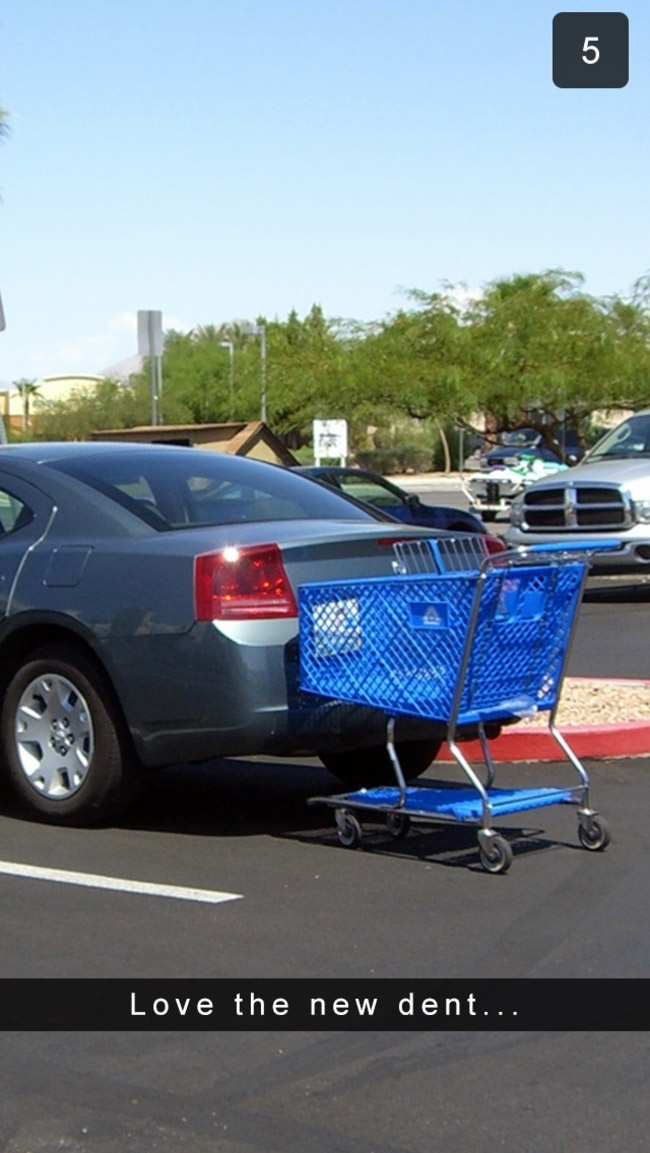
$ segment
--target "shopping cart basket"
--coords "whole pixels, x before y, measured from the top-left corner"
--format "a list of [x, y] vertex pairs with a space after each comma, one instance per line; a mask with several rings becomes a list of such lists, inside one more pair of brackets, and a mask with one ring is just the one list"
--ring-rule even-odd
[[[416, 566], [401, 563], [395, 576], [304, 585], [299, 588], [301, 688], [319, 695], [380, 708], [387, 717], [386, 746], [397, 779], [394, 786], [361, 789], [351, 793], [311, 798], [311, 802], [333, 806], [340, 843], [357, 848], [362, 828], [354, 812], [382, 815], [391, 834], [404, 836], [412, 822], [452, 822], [477, 825], [480, 862], [489, 873], [505, 872], [513, 860], [510, 842], [493, 828], [494, 817], [565, 803], [577, 806], [579, 840], [586, 849], [602, 850], [610, 840], [606, 822], [590, 807], [588, 773], [555, 724], [564, 672], [589, 565], [589, 552], [612, 545], [594, 541], [574, 553], [547, 547], [506, 552], [485, 558], [479, 566], [461, 571], [442, 571], [441, 557], [434, 555], [433, 572], [423, 573], [420, 557]], [[570, 787], [498, 788], [486, 727], [545, 712], [551, 734], [579, 777]], [[395, 721], [402, 714], [445, 723], [449, 749], [468, 783], [407, 785], [395, 747]], [[483, 781], [460, 749], [455, 736], [465, 725], [478, 731], [486, 771]]]

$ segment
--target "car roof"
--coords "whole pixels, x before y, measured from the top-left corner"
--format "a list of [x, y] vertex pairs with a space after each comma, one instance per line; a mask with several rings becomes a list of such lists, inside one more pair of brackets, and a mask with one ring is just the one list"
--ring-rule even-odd
[[[29, 442], [0, 445], [0, 453], [7, 453], [14, 456], [42, 463], [53, 460], [61, 460], [85, 456], [112, 455], [119, 453], [127, 454], [135, 452], [153, 452], [172, 451], [176, 453], [189, 450], [184, 446], [116, 441], [71, 441], [39, 442]], [[196, 448], [189, 451], [196, 452]]]

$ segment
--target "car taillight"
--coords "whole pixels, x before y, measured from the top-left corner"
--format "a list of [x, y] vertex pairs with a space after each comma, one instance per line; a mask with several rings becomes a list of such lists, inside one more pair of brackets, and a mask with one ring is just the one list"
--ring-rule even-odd
[[262, 619], [297, 616], [297, 605], [281, 559], [280, 549], [275, 543], [258, 546], [231, 548], [200, 555], [195, 558], [195, 606], [197, 619], [202, 621], [225, 620]]
[[488, 554], [493, 555], [507, 550], [507, 545], [501, 537], [490, 534], [486, 534], [485, 539], [485, 543]]

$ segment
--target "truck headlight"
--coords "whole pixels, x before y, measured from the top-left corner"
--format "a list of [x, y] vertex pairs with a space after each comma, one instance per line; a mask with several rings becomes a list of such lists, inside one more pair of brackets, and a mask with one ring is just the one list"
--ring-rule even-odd
[[641, 500], [639, 501], [634, 501], [634, 507], [638, 521], [641, 523], [650, 523], [650, 500]]
[[516, 527], [521, 527], [524, 522], [524, 505], [522, 497], [518, 497], [512, 502], [510, 510], [510, 520], [512, 525]]

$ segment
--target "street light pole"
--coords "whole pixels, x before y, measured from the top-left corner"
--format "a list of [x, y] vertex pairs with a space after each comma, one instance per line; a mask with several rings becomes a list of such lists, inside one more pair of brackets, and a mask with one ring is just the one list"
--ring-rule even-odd
[[267, 417], [267, 380], [266, 376], [267, 362], [266, 324], [253, 325], [252, 323], [246, 323], [240, 327], [243, 334], [259, 336], [260, 342], [261, 374], [260, 418], [263, 423], [266, 423]]
[[263, 423], [266, 423], [267, 417], [267, 402], [266, 379], [266, 326], [261, 324], [258, 328], [258, 333], [260, 337], [261, 377], [261, 401], [260, 418]]
[[229, 353], [229, 420], [232, 421], [234, 414], [234, 343], [231, 341], [220, 341], [220, 347], [228, 349]]

